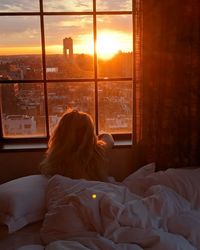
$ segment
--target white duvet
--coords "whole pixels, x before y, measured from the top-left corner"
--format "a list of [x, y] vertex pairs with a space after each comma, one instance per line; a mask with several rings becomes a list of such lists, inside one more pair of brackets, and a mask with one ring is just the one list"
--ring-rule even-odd
[[126, 178], [123, 183], [106, 183], [94, 181], [78, 180], [73, 180], [69, 178], [57, 175], [50, 179], [47, 188], [47, 211], [41, 231], [41, 236], [46, 250], [91, 249], [97, 249], [108, 250], [112, 249], [129, 250], [138, 250], [142, 249], [155, 250], [189, 250], [200, 249], [200, 188], [199, 184], [200, 170], [171, 170], [154, 173], [154, 166], [148, 165]]

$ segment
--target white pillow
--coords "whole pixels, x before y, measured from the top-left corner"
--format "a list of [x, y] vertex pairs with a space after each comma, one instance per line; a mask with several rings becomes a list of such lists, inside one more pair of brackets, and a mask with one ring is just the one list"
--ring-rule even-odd
[[154, 162], [143, 166], [134, 172], [125, 179], [127, 180], [132, 178], [132, 177], [136, 178], [145, 177], [155, 172], [155, 169], [156, 167]]
[[200, 210], [200, 190], [199, 186], [200, 174], [200, 168], [176, 169], [171, 168], [164, 171], [152, 172], [154, 164], [148, 164], [129, 176], [123, 181], [123, 185], [127, 186], [130, 190], [132, 192], [138, 195], [142, 196], [146, 196], [146, 193], [149, 188], [155, 185], [163, 185], [169, 187], [183, 197], [192, 204], [192, 208]]
[[164, 171], [159, 171], [150, 175], [149, 175], [143, 180], [143, 184], [146, 188], [146, 191], [150, 186], [157, 185], [164, 185], [172, 189], [191, 203], [193, 208], [196, 209], [200, 210], [200, 190], [199, 186], [200, 174], [200, 168], [193, 169], [192, 166], [190, 170], [190, 168], [184, 169], [175, 169], [171, 168]]
[[41, 175], [32, 175], [30, 176], [22, 177], [0, 185], [0, 225], [8, 225], [8, 232], [12, 233], [20, 229], [26, 225], [30, 223], [38, 221], [44, 218], [45, 211], [45, 190], [48, 182], [48, 178]]
[[146, 191], [146, 186], [144, 181], [147, 177], [148, 176], [155, 173], [155, 167], [156, 169], [155, 163], [150, 163], [140, 168], [136, 171], [131, 174], [123, 180], [122, 184], [128, 187], [130, 191], [140, 196], [143, 196], [145, 191]]

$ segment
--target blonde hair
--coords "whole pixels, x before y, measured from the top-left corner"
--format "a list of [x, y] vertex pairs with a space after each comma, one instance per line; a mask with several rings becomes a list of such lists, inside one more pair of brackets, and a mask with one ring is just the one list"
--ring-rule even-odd
[[95, 134], [94, 125], [92, 119], [89, 115], [83, 112], [73, 111], [66, 111], [61, 118], [53, 132], [48, 144], [48, 148], [45, 159], [41, 162], [40, 167], [42, 173], [46, 175], [51, 175], [58, 174], [78, 179], [79, 178], [83, 178], [91, 180], [97, 180], [104, 181], [107, 179], [106, 162], [105, 148], [105, 144], [102, 140], [98, 140]]

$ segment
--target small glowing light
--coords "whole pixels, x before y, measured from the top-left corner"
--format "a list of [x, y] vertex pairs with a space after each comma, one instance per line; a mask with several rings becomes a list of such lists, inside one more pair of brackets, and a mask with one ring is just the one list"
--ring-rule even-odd
[[96, 199], [96, 194], [92, 194], [92, 198], [95, 199]]

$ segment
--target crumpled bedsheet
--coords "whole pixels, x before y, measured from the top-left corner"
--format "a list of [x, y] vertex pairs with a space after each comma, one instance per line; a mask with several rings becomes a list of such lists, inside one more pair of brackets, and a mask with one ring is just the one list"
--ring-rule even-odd
[[[192, 178], [189, 172], [184, 172], [180, 184], [177, 182], [182, 174], [170, 170], [165, 176], [166, 171], [161, 174], [156, 173], [152, 173], [147, 176], [140, 177], [141, 185], [141, 189], [134, 175], [130, 176], [121, 183], [106, 183], [95, 181], [79, 180], [75, 180], [58, 175], [56, 175], [49, 180], [47, 191], [47, 210], [41, 231], [41, 236], [47, 250], [87, 249], [111, 249], [138, 250], [142, 249], [155, 250], [189, 250], [200, 249], [200, 213], [197, 199], [200, 193], [200, 189], [198, 181], [200, 176], [200, 170], [195, 172], [195, 180], [191, 182]], [[181, 188], [184, 178], [189, 178], [187, 189]], [[134, 190], [134, 182], [137, 186]], [[144, 183], [141, 178], [145, 179]], [[193, 185], [193, 188], [188, 185]], [[189, 194], [190, 191], [194, 193]]]

